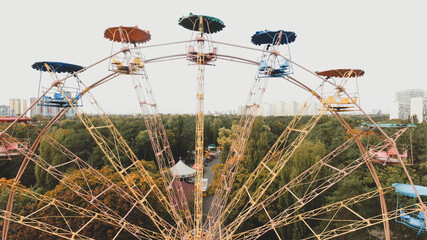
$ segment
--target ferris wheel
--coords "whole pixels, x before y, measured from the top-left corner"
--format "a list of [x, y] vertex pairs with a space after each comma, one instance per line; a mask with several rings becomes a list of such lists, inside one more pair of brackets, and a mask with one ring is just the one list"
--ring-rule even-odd
[[[136, 239], [257, 239], [267, 235], [281, 239], [280, 229], [298, 224], [311, 232], [303, 239], [330, 239], [378, 225], [382, 226], [385, 239], [390, 239], [390, 220], [398, 219], [422, 232], [425, 224], [421, 219], [427, 211], [418, 189], [412, 181], [403, 152], [399, 153], [396, 142], [409, 128], [402, 125], [397, 131], [388, 134], [361, 108], [357, 80], [365, 74], [361, 69], [335, 69], [318, 72], [311, 71], [291, 59], [290, 44], [297, 40], [293, 31], [277, 30], [258, 31], [250, 38], [255, 48], [213, 40], [213, 34], [224, 29], [225, 25], [219, 18], [192, 14], [179, 19], [179, 25], [192, 32], [191, 40], [163, 44], [145, 45], [151, 38], [150, 32], [136, 27], [114, 27], [106, 29], [103, 36], [112, 42], [110, 55], [86, 67], [68, 63], [50, 62], [37, 62], [32, 67], [41, 72], [48, 72], [51, 82], [46, 89], [41, 88], [39, 97], [28, 110], [41, 106], [57, 108], [56, 115], [44, 126], [33, 124], [22, 115], [11, 121], [0, 133], [1, 146], [13, 146], [13, 153], [24, 158], [14, 181], [1, 183], [1, 187], [9, 192], [8, 205], [0, 211], [3, 220], [2, 239], [7, 239], [13, 226], [22, 226], [38, 230], [56, 238], [73, 239], [121, 239], [130, 237]], [[220, 172], [213, 199], [207, 214], [203, 214], [204, 103], [205, 67], [214, 66], [218, 60], [252, 65], [255, 75], [226, 160]], [[184, 60], [197, 67], [195, 159], [194, 203], [190, 204], [179, 176], [169, 170], [176, 164], [147, 72], [150, 64], [159, 62]], [[267, 153], [244, 180], [238, 178], [251, 132], [269, 81], [278, 80], [291, 84], [307, 95], [307, 100], [292, 119]], [[131, 79], [156, 159], [158, 176], [153, 176], [145, 162], [138, 158], [94, 96], [92, 90], [117, 78]], [[112, 167], [115, 175], [111, 179], [102, 169], [96, 169], [57, 141], [48, 131], [65, 113], [73, 110]], [[298, 153], [319, 121], [326, 116], [333, 117], [350, 136], [319, 158], [307, 159], [311, 163], [289, 177], [284, 175], [291, 164], [298, 164]], [[418, 203], [393, 209], [388, 207], [386, 199], [394, 189], [380, 182], [376, 168], [386, 164], [373, 166], [389, 148], [394, 150], [392, 163], [402, 168], [409, 186], [404, 191], [410, 191]], [[80, 199], [74, 203], [38, 193], [19, 185], [20, 178], [31, 161]], [[350, 196], [326, 205], [312, 204], [321, 196], [331, 193], [342, 180], [364, 169], [369, 172], [375, 191], [362, 192], [349, 189]], [[354, 128], [342, 113], [352, 111], [363, 115], [368, 125], [376, 129], [379, 140], [366, 146], [363, 132]], [[41, 157], [37, 150], [42, 140], [66, 158], [62, 163], [54, 165]], [[77, 76], [103, 62], [108, 62], [108, 74], [90, 84]], [[176, 55], [145, 57], [144, 49], [159, 48], [166, 46], [185, 45], [185, 52]], [[12, 128], [24, 121], [37, 136], [29, 148], [28, 141], [14, 137]], [[221, 45], [259, 53], [259, 59], [248, 59], [221, 53]], [[23, 212], [13, 207], [16, 196], [30, 199], [37, 204]], [[365, 201], [377, 201], [379, 207], [369, 216], [364, 216], [359, 210]], [[101, 236], [93, 234], [93, 227], [99, 223], [110, 226], [109, 232]], [[303, 118], [304, 113], [316, 103], [320, 106], [318, 114]], [[308, 73], [311, 77], [310, 81], [297, 77], [298, 71]], [[358, 154], [348, 154], [352, 159], [342, 159], [348, 149], [356, 149]], [[116, 195], [113, 204], [105, 202], [108, 193]], [[66, 168], [71, 168], [78, 172], [77, 177], [71, 177]], [[121, 212], [117, 211], [119, 202], [128, 207]], [[410, 221], [411, 215], [417, 215], [417, 226]], [[85, 109], [89, 105], [96, 113], [88, 114]], [[249, 224], [254, 218], [258, 224]], [[273, 204], [282, 208], [272, 208]]]

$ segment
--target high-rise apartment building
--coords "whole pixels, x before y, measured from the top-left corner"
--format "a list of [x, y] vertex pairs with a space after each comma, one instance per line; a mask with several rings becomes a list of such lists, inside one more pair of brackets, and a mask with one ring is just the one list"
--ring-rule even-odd
[[[56, 115], [61, 109], [62, 108], [47, 106], [44, 105], [43, 101], [40, 101], [39, 103], [35, 105], [31, 110], [30, 108], [30, 116], [33, 117], [36, 115], [41, 115], [45, 117], [52, 117]], [[74, 117], [76, 113], [75, 113], [74, 109], [70, 108], [66, 113], [65, 115], [68, 117]], [[30, 105], [34, 104], [34, 102], [38, 99], [33, 97], [34, 98], [30, 98]]]
[[10, 116], [17, 116], [21, 115], [21, 99], [9, 99], [10, 112]]
[[298, 103], [294, 101], [289, 101], [291, 102], [286, 103], [285, 111], [285, 115], [288, 116], [293, 116], [297, 114], [298, 112], [298, 105], [299, 105]]
[[[28, 103], [27, 99], [23, 99], [22, 102], [22, 112], [25, 112], [28, 108]], [[28, 114], [24, 115], [27, 116], [27, 115]]]
[[285, 108], [286, 106], [285, 102], [281, 101], [279, 101], [274, 104], [274, 116], [285, 116]]
[[417, 98], [411, 98], [410, 111], [410, 115], [412, 116], [416, 116], [418, 122], [427, 121], [427, 98], [419, 97], [415, 97]]
[[[302, 115], [314, 115], [318, 114], [319, 109], [319, 104], [316, 102], [311, 102], [309, 106], [306, 106], [306, 102], [305, 101], [301, 102], [291, 101], [286, 103], [282, 101], [278, 101], [273, 104], [272, 104], [265, 102], [262, 103], [259, 110], [258, 115], [265, 116], [293, 116], [297, 115], [302, 108], [305, 108], [305, 111], [299, 113]], [[238, 107], [238, 112], [242, 112], [241, 107]]]

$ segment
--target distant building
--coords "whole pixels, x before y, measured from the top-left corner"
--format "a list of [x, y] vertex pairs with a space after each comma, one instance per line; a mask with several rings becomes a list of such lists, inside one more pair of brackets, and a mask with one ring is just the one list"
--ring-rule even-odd
[[[302, 115], [317, 115], [319, 110], [319, 104], [316, 102], [312, 102], [311, 101], [310, 106], [306, 106], [306, 102], [305, 101], [301, 102], [291, 101], [287, 103], [286, 103], [282, 101], [278, 101], [273, 104], [267, 103], [268, 102], [263, 102], [260, 107], [258, 115], [265, 116], [294, 116], [298, 114], [299, 113]], [[299, 112], [302, 108], [306, 108], [303, 112]], [[238, 110], [239, 112], [239, 107]]]
[[[22, 102], [22, 109], [24, 113], [28, 108], [28, 103], [27, 99], [23, 99]], [[27, 116], [27, 115], [28, 114], [24, 115]]]
[[317, 101], [316, 102], [312, 102], [309, 109], [307, 113], [307, 115], [317, 115], [319, 111], [319, 105]]
[[[36, 115], [41, 115], [45, 117], [52, 117], [58, 114], [58, 113], [61, 109], [62, 108], [55, 107], [43, 106], [43, 101], [41, 101], [35, 105], [31, 110], [30, 108], [30, 116], [33, 117]], [[73, 108], [69, 108], [65, 115], [68, 117], [74, 117], [76, 114]], [[34, 104], [34, 102], [38, 99], [33, 97], [34, 98], [30, 98], [30, 105]]]
[[425, 117], [426, 111], [424, 110], [425, 106], [425, 99], [427, 99], [427, 91], [422, 89], [408, 89], [406, 90], [400, 90], [395, 92], [395, 99], [393, 103], [392, 102], [389, 109], [390, 115], [390, 119], [409, 119], [412, 115], [416, 115], [419, 121], [425, 120], [426, 116]]
[[0, 116], [4, 117], [5, 116], [10, 116], [10, 106], [4, 105], [0, 105]]
[[263, 102], [260, 106], [258, 111], [258, 115], [263, 116], [273, 116], [274, 114], [274, 105], [266, 102]]
[[420, 122], [427, 121], [427, 98], [421, 97], [414, 97], [416, 98], [411, 98], [410, 111], [410, 116], [416, 116], [419, 123]]
[[10, 116], [17, 116], [21, 115], [21, 99], [9, 99], [10, 112]]
[[[317, 115], [319, 111], [319, 105], [317, 101], [313, 101], [310, 103], [303, 101], [305, 102], [300, 102], [298, 105], [298, 111], [299, 111], [303, 108], [307, 108], [302, 112], [300, 113], [303, 115]], [[308, 104], [310, 104], [309, 106], [305, 106]]]
[[294, 101], [289, 101], [291, 102], [286, 103], [285, 111], [285, 115], [288, 116], [293, 116], [297, 114], [299, 109], [298, 108], [299, 103], [298, 105], [298, 103]]
[[382, 113], [382, 109], [373, 109], [371, 114], [376, 115], [381, 115]]
[[422, 97], [427, 98], [427, 91], [422, 89], [408, 89], [406, 90], [399, 90], [395, 92], [395, 102], [405, 103], [406, 104], [410, 105], [411, 103], [411, 98]]
[[274, 116], [285, 116], [285, 108], [286, 106], [285, 102], [281, 101], [279, 101], [274, 104]]
[[[36, 115], [41, 114], [41, 106], [35, 105], [34, 107], [30, 109], [30, 116], [32, 117]], [[30, 105], [34, 104], [37, 99], [38, 98], [33, 98], [35, 97], [31, 98], [30, 99]]]
[[391, 119], [408, 119], [410, 114], [410, 105], [405, 103], [398, 102], [394, 102], [389, 106], [390, 118]]

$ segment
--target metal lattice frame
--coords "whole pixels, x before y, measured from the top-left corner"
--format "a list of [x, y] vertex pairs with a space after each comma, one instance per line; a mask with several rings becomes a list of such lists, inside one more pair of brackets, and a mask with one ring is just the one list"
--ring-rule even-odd
[[[58, 228], [31, 218], [14, 214], [9, 206], [0, 216], [6, 220], [2, 238], [7, 239], [7, 227], [10, 221], [20, 223], [63, 238], [73, 238], [89, 239], [79, 235], [80, 231], [94, 221], [104, 217], [114, 225], [120, 227], [119, 234], [122, 229], [128, 231], [138, 239], [181, 239], [185, 237], [203, 238], [205, 230], [209, 239], [255, 239], [267, 232], [273, 230], [277, 233], [277, 228], [299, 221], [305, 223], [317, 239], [330, 239], [375, 224], [384, 223], [385, 237], [389, 238], [388, 221], [398, 216], [395, 212], [387, 212], [383, 194], [390, 190], [381, 186], [369, 156], [361, 142], [359, 136], [353, 132], [349, 125], [336, 109], [331, 108], [317, 91], [311, 89], [295, 78], [286, 75], [285, 80], [307, 91], [324, 105], [324, 111], [313, 117], [305, 124], [300, 125], [301, 113], [294, 118], [242, 187], [237, 190], [235, 197], [228, 203], [228, 197], [244, 151], [267, 81], [256, 77], [251, 91], [235, 138], [225, 168], [230, 176], [222, 176], [218, 193], [210, 210], [204, 230], [202, 226], [202, 216], [201, 177], [203, 173], [203, 139], [204, 51], [203, 45], [206, 40], [200, 41], [196, 63], [199, 67], [198, 82], [196, 136], [196, 163], [201, 167], [197, 169], [196, 188], [195, 218], [192, 222], [189, 211], [179, 212], [175, 207], [177, 202], [184, 203], [183, 190], [170, 188], [175, 179], [167, 170], [174, 162], [167, 139], [144, 67], [131, 68], [130, 58], [140, 53], [128, 47], [118, 53], [128, 54], [127, 62], [130, 74], [134, 69], [139, 74], [131, 74], [144, 117], [166, 190], [167, 197], [163, 194], [162, 190], [137, 158], [90, 92], [91, 89], [107, 81], [109, 77], [85, 89], [81, 94], [86, 96], [97, 111], [100, 121], [94, 121], [80, 109], [75, 106], [74, 98], [67, 100], [114, 168], [121, 177], [131, 194], [120, 188], [55, 141], [42, 130], [32, 148], [21, 152], [26, 155], [23, 167], [31, 160], [97, 209], [98, 214], [79, 210], [88, 220], [81, 228], [76, 231]], [[319, 120], [327, 110], [352, 134], [350, 139], [285, 185], [266, 196], [267, 191]], [[377, 191], [314, 210], [296, 214], [299, 210], [355, 170], [366, 163], [377, 186]], [[311, 228], [306, 220], [325, 212], [343, 209], [348, 210], [361, 220], [332, 230], [326, 228], [320, 233]], [[106, 190], [95, 196], [90, 187], [90, 182], [84, 181], [84, 188], [58, 169], [69, 164], [75, 164], [83, 176], [91, 176], [99, 180]], [[42, 136], [46, 136], [47, 141], [65, 156], [69, 160], [54, 167], [35, 153]], [[349, 206], [354, 203], [370, 197], [380, 197], [382, 216], [370, 217], [363, 217]], [[112, 190], [134, 206], [124, 216], [120, 216], [99, 200], [100, 196]], [[137, 209], [147, 215], [157, 227], [157, 233], [133, 225], [125, 220], [127, 215]], [[339, 168], [331, 163], [334, 158], [355, 143], [362, 155], [347, 166]], [[263, 211], [270, 220], [261, 227], [238, 233], [239, 226], [249, 218]], [[285, 194], [295, 197], [295, 203], [287, 207], [274, 217], [267, 206]], [[155, 196], [168, 212], [177, 226], [173, 226], [161, 218], [147, 200], [148, 196]], [[388, 136], [379, 128], [385, 139], [373, 149], [382, 149], [389, 146], [396, 147], [395, 139], [407, 129], [403, 129], [392, 136]], [[329, 84], [337, 87], [337, 94], [347, 95], [356, 108], [364, 114], [371, 122], [375, 123], [346, 92], [343, 86], [338, 86], [326, 79], [321, 78], [322, 84]], [[249, 199], [235, 219], [224, 227], [224, 222], [242, 198]], [[135, 173], [139, 175], [149, 187], [148, 192], [142, 192], [132, 178]], [[410, 206], [409, 210], [426, 211], [425, 205], [417, 193], [420, 203], [415, 206]], [[330, 174], [314, 180], [309, 177], [316, 177], [322, 169], [328, 169]], [[305, 186], [305, 192], [300, 196], [292, 190], [296, 187]], [[51, 72], [54, 82], [50, 88], [62, 84], [55, 74]], [[9, 186], [11, 191], [9, 197], [12, 201], [17, 189], [15, 184]], [[401, 158], [399, 158], [409, 182], [413, 185], [412, 180]], [[59, 115], [48, 124], [46, 130], [68, 109], [63, 109]], [[60, 207], [58, 200], [52, 200], [46, 206]], [[6, 132], [13, 122], [0, 136], [5, 141], [9, 141]], [[277, 51], [264, 51], [264, 53], [282, 57]], [[131, 165], [123, 165], [123, 159], [130, 160]], [[290, 60], [295, 65], [306, 71], [311, 72]], [[77, 206], [66, 205], [71, 209], [77, 209]], [[256, 181], [261, 185], [253, 188]], [[294, 140], [290, 141], [290, 136], [296, 136]], [[63, 214], [59, 214], [62, 219], [67, 217]], [[100, 61], [108, 60], [111, 56]], [[334, 220], [334, 216], [327, 225]]]
[[218, 233], [219, 229], [218, 230], [219, 224], [214, 220], [218, 219], [226, 203], [236, 176], [238, 168], [243, 156], [248, 140], [251, 131], [261, 103], [264, 94], [268, 83], [268, 78], [260, 78], [258, 73], [251, 88], [237, 129], [232, 142], [223, 171], [221, 172], [220, 181], [216, 190], [207, 218], [205, 225], [205, 227], [211, 229], [211, 235], [213, 231]]
[[[366, 159], [362, 156], [340, 169], [330, 164], [331, 160], [334, 160], [331, 157], [343, 151], [351, 141], [350, 140], [333, 151], [297, 177], [282, 187], [261, 203], [258, 206], [248, 217], [253, 215], [258, 211], [263, 210], [263, 206], [266, 206], [274, 200], [286, 193], [289, 193], [295, 197], [295, 203], [288, 207], [272, 218], [270, 222], [261, 227], [249, 230], [235, 235], [234, 237], [245, 239], [255, 239], [276, 227], [283, 222], [288, 222], [288, 219], [295, 217], [295, 213], [304, 206], [313, 200], [352, 172], [366, 163]], [[304, 181], [310, 176], [316, 175], [323, 167], [331, 170], [330, 175], [319, 179]], [[298, 186], [303, 186], [307, 186], [302, 196], [292, 193], [292, 189]], [[383, 141], [374, 148], [377, 149], [385, 149], [390, 144], [386, 141]], [[405, 131], [403, 129], [393, 137], [398, 138]], [[315, 187], [314, 183], [320, 184]], [[381, 193], [381, 189], [377, 190]]]
[[[141, 62], [142, 54], [138, 48], [131, 48], [131, 44], [123, 40], [128, 38], [127, 33], [123, 31], [120, 26], [119, 31], [121, 41], [120, 43], [123, 50], [124, 48], [123, 55], [124, 63], [128, 70], [125, 74], [131, 76], [141, 111], [143, 116], [153, 149], [156, 160], [159, 167], [159, 172], [162, 177], [168, 199], [172, 206], [172, 212], [176, 209], [182, 210], [184, 216], [185, 224], [191, 226], [193, 223], [186, 197], [181, 183], [177, 177], [172, 175], [169, 169], [176, 164], [169, 143], [157, 106], [145, 67], [144, 62], [134, 63], [133, 60], [137, 59]], [[180, 223], [177, 225], [184, 225], [184, 223]], [[179, 214], [177, 211], [175, 215]]]
[[[77, 217], [80, 218], [86, 218], [89, 220], [82, 224], [80, 228], [73, 232], [79, 233], [93, 221], [99, 221], [119, 228], [124, 230], [124, 224], [120, 224], [122, 219], [96, 212], [62, 201], [43, 195], [39, 194], [28, 189], [23, 188], [13, 184], [0, 184], [5, 190], [10, 191], [14, 190], [19, 194], [24, 197], [34, 200], [39, 204], [44, 206], [36, 211], [41, 212], [49, 207], [55, 209], [59, 213], [58, 216], [49, 216], [49, 218], [56, 218], [60, 221], [62, 221], [70, 228], [69, 221]], [[135, 232], [139, 232], [142, 234], [137, 237], [139, 238], [144, 239], [162, 239], [162, 236], [158, 233], [129, 223], [128, 230]], [[36, 229], [42, 221], [36, 221], [35, 212], [34, 212], [26, 216], [20, 216], [16, 214], [14, 216], [19, 216], [22, 221], [28, 220], [28, 226]], [[74, 234], [71, 229], [69, 229], [70, 233]], [[42, 216], [36, 219], [43, 219]]]
[[[157, 197], [159, 201], [166, 210], [171, 213], [171, 216], [177, 224], [177, 234], [180, 235], [184, 234], [185, 230], [181, 215], [172, 206], [143, 165], [130, 148], [124, 139], [90, 92], [86, 90], [86, 96], [88, 96], [90, 102], [95, 108], [101, 121], [98, 123], [94, 122], [91, 118], [80, 109], [76, 107], [70, 99], [66, 99], [76, 112], [79, 118], [83, 123], [98, 145], [110, 162], [116, 171], [121, 177], [128, 187], [132, 194], [138, 201], [138, 202], [147, 212], [152, 210], [147, 201], [147, 197], [152, 193]], [[145, 194], [141, 192], [131, 174], [135, 168], [142, 178], [148, 186], [150, 190]], [[158, 227], [165, 238], [166, 239], [170, 238], [171, 233], [171, 229], [160, 222], [157, 214], [149, 216]], [[113, 141], [110, 141], [108, 137], [99, 131], [101, 129], [106, 129], [113, 137]], [[122, 165], [122, 159], [129, 159], [132, 163], [128, 166]]]
[[[26, 157], [48, 173], [62, 184], [74, 192], [78, 196], [94, 207], [105, 216], [110, 216], [112, 220], [119, 219], [115, 222], [121, 225], [126, 230], [137, 238], [140, 239], [144, 239], [145, 235], [139, 231], [135, 231], [131, 224], [122, 216], [120, 216], [114, 211], [100, 200], [100, 197], [110, 191], [116, 192], [118, 196], [121, 196], [133, 205], [137, 205], [138, 201], [132, 198], [127, 192], [123, 190], [104, 176], [98, 171], [92, 168], [84, 161], [77, 157], [48, 135], [44, 135], [47, 137], [46, 141], [67, 157], [68, 161], [65, 162], [59, 165], [53, 166], [38, 155], [30, 150], [22, 150], [21, 153], [26, 155]], [[80, 170], [80, 172], [83, 177], [86, 190], [76, 181], [68, 177], [65, 173], [60, 170], [60, 166], [73, 165]], [[99, 181], [96, 183], [104, 185], [104, 191], [97, 195], [94, 195], [90, 186], [90, 184], [86, 179], [90, 176], [94, 177]], [[134, 210], [132, 207], [125, 216]], [[168, 223], [163, 220], [164, 225]], [[151, 212], [151, 214], [155, 214], [155, 212]], [[4, 217], [8, 219], [8, 215]], [[139, 234], [143, 234], [140, 237]]]
[[[136, 75], [143, 76], [139, 78], [133, 74], [132, 77], [139, 101], [150, 136], [155, 154], [157, 160], [160, 168], [160, 172], [163, 178], [172, 208], [168, 208], [173, 212], [178, 208], [178, 202], [183, 207], [187, 225], [192, 229], [192, 224], [190, 212], [181, 185], [179, 181], [175, 181], [170, 176], [169, 168], [174, 164], [173, 158], [164, 128], [162, 124], [152, 92], [144, 66], [136, 70], [139, 71]], [[199, 86], [203, 86], [203, 82], [204, 63], [200, 63], [199, 66], [203, 69], [198, 71], [203, 73], [198, 77], [199, 81]], [[175, 222], [180, 226], [182, 226], [181, 234], [188, 231], [181, 222], [179, 218], [175, 218]], [[196, 215], [197, 217], [197, 209], [202, 209], [201, 202], [195, 204]], [[198, 97], [201, 101], [203, 106], [203, 87], [202, 90], [202, 95], [198, 94]], [[127, 61], [128, 66], [131, 66], [129, 57], [128, 56]], [[201, 135], [203, 139], [203, 123], [200, 128], [202, 129]], [[175, 182], [178, 186], [171, 186]], [[178, 216], [178, 213], [174, 213], [174, 217]], [[201, 186], [199, 191], [195, 190], [201, 194]], [[201, 145], [203, 152], [203, 141]], [[199, 112], [203, 112], [203, 107]], [[132, 69], [128, 72], [133, 73]], [[203, 176], [203, 173], [197, 175]], [[132, 57], [132, 54], [127, 55]], [[198, 120], [203, 119], [203, 116]], [[165, 159], [168, 160], [166, 163]]]

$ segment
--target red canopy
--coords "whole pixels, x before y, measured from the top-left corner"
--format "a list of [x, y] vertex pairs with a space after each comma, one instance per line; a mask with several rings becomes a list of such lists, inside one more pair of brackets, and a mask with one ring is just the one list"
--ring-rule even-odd
[[[0, 118], [0, 123], [14, 122], [17, 118], [18, 117], [2, 117], [4, 118]], [[31, 118], [25, 117], [18, 119], [18, 122], [31, 122], [34, 120]]]
[[[118, 42], [133, 43], [141, 43], [148, 42], [151, 38], [150, 32], [148, 31], [139, 29], [137, 26], [133, 27], [125, 27], [121, 26], [119, 27], [113, 27], [106, 29], [104, 33], [104, 37], [112, 41]], [[122, 36], [121, 38], [121, 33], [123, 34]]]
[[340, 78], [349, 77], [358, 77], [363, 76], [365, 72], [363, 70], [357, 69], [331, 69], [333, 70], [329, 70], [320, 72], [316, 72], [316, 74], [323, 76], [330, 77], [336, 77]]

